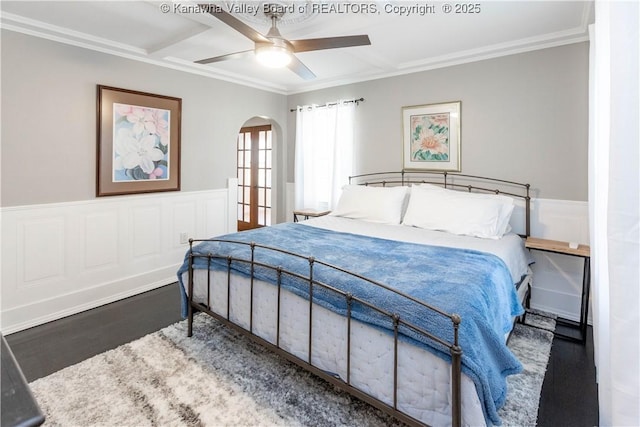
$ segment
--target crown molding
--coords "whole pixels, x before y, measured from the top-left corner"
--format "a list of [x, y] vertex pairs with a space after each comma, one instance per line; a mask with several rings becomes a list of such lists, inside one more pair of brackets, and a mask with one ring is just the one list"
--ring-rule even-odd
[[286, 94], [286, 88], [266, 81], [239, 77], [234, 74], [213, 70], [209, 67], [170, 57], [164, 58], [158, 58], [151, 56], [145, 49], [141, 49], [128, 45], [97, 37], [84, 33], [26, 18], [14, 14], [3, 12], [0, 21], [0, 28], [56, 42], [75, 46], [146, 63], [238, 84], [280, 94]]
[[161, 58], [153, 51], [149, 51], [128, 45], [9, 13], [3, 12], [0, 21], [0, 28], [54, 41], [167, 68], [233, 83], [283, 95], [290, 95], [345, 85], [426, 71], [538, 50], [589, 41], [588, 25], [592, 18], [592, 2], [585, 2], [580, 26], [564, 31], [484, 47], [397, 65], [393, 71], [385, 72], [373, 72], [345, 78], [327, 79], [314, 83], [305, 82], [289, 87], [258, 79], [244, 77], [170, 56]]

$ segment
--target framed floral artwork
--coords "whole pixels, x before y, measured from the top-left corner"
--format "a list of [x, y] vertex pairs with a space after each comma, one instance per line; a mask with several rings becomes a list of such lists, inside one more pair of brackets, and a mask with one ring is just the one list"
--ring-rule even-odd
[[97, 196], [104, 196], [180, 190], [180, 167], [181, 99], [172, 97], [98, 85], [97, 104], [97, 179], [96, 192]]
[[402, 112], [403, 134], [403, 168], [409, 170], [461, 171], [460, 158], [460, 127], [461, 101], [445, 103], [403, 107]]

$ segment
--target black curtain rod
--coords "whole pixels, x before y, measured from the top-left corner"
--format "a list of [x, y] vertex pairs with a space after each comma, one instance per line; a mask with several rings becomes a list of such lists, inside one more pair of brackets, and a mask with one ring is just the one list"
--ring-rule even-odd
[[[337, 105], [341, 102], [344, 103], [356, 103], [357, 106], [359, 102], [363, 102], [364, 98], [362, 96], [361, 98], [343, 101], [330, 103], [326, 103], [322, 105], [318, 105], [315, 107], [325, 107]], [[291, 109], [290, 108], [290, 112], [294, 112], [298, 110], [299, 108], [303, 108], [303, 106], [295, 108]]]

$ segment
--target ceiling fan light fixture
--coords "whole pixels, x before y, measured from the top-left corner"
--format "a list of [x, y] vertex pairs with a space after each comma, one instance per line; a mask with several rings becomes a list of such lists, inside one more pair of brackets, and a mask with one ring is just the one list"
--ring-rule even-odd
[[247, 55], [253, 54], [257, 59], [259, 63], [267, 67], [280, 68], [287, 66], [300, 77], [306, 80], [310, 80], [316, 77], [314, 73], [297, 58], [296, 53], [348, 47], [371, 45], [368, 35], [343, 36], [296, 40], [290, 41], [283, 37], [277, 27], [277, 23], [285, 13], [290, 13], [289, 9], [293, 8], [294, 1], [287, 1], [285, 7], [281, 0], [269, 0], [273, 3], [264, 3], [264, 13], [271, 21], [271, 27], [267, 34], [262, 34], [249, 26], [222, 8], [209, 8], [208, 13], [242, 34], [254, 42], [254, 49], [194, 61], [198, 64], [206, 64], [218, 62], [229, 59], [243, 58]]
[[291, 52], [285, 47], [272, 45], [257, 48], [255, 52], [258, 62], [267, 67], [272, 68], [281, 68], [286, 66], [292, 61]]

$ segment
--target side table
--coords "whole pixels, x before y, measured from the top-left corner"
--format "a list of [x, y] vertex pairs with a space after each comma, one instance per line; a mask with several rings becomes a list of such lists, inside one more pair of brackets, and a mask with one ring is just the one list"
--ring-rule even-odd
[[[579, 331], [579, 338], [567, 334], [556, 333], [556, 336], [580, 342], [584, 344], [586, 340], [586, 336], [590, 289], [590, 247], [587, 245], [580, 245], [573, 247], [567, 242], [544, 239], [531, 237], [527, 237], [525, 245], [528, 249], [579, 257], [584, 258], [584, 260], [580, 314], [580, 318], [577, 326]], [[559, 318], [557, 322], [564, 325], [571, 326], [575, 326], [575, 323], [568, 320]]]

